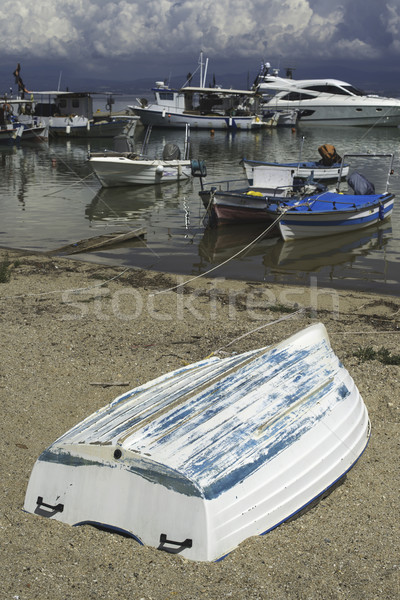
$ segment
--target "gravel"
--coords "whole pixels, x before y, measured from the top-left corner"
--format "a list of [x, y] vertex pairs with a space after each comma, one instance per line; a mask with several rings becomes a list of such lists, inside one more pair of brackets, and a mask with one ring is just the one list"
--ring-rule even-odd
[[[135, 269], [119, 269], [39, 254], [0, 250], [0, 264], [9, 263], [9, 280], [0, 284], [1, 337], [0, 390], [2, 405], [0, 599], [89, 600], [244, 599], [345, 599], [397, 599], [400, 591], [399, 564], [399, 390], [400, 366], [360, 357], [359, 351], [385, 349], [394, 359], [398, 351], [400, 303], [399, 298], [330, 289], [321, 290], [201, 278], [182, 284], [186, 278]], [[124, 391], [178, 367], [220, 351], [222, 355], [276, 343], [317, 320], [326, 324], [333, 348], [354, 379], [368, 408], [373, 432], [367, 450], [340, 486], [310, 510], [266, 535], [248, 539], [220, 563], [196, 563], [140, 545], [132, 539], [88, 526], [74, 527], [22, 512], [28, 479], [38, 455], [65, 431]]]

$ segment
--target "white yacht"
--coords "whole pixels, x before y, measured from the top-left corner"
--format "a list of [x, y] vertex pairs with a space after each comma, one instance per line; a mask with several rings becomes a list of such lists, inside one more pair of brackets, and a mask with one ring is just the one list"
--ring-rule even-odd
[[365, 93], [346, 82], [334, 79], [308, 79], [296, 80], [292, 78], [292, 70], [288, 68], [287, 77], [280, 77], [278, 68], [271, 71], [269, 63], [264, 63], [255, 85], [257, 91], [262, 93], [264, 100], [264, 108], [274, 111], [291, 110], [297, 110], [299, 122], [314, 125], [355, 126], [375, 126], [396, 127], [400, 125], [400, 98], [388, 98]]

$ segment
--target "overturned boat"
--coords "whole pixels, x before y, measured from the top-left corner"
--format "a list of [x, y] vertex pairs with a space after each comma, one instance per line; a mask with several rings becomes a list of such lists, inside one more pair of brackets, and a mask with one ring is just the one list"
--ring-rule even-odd
[[220, 359], [215, 356], [176, 370], [123, 394], [64, 434], [40, 455], [31, 474], [24, 505], [26, 511], [74, 525], [92, 524], [130, 534], [142, 543], [198, 561], [214, 561], [223, 557], [248, 537], [265, 533], [306, 507], [342, 478], [362, 454], [370, 436], [370, 426], [366, 407], [352, 378], [332, 350], [325, 327], [320, 323], [304, 329], [280, 344]]

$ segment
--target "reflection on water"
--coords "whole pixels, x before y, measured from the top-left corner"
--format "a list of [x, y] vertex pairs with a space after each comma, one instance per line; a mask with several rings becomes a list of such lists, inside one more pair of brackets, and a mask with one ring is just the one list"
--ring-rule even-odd
[[[121, 265], [135, 266], [190, 275], [203, 274], [221, 264], [211, 275], [247, 280], [307, 284], [312, 274], [317, 275], [319, 286], [354, 287], [396, 294], [400, 291], [400, 212], [396, 203], [391, 221], [359, 232], [325, 238], [284, 243], [277, 237], [271, 236], [252, 244], [262, 231], [256, 226], [230, 226], [213, 230], [205, 227], [204, 210], [198, 195], [199, 181], [163, 185], [102, 189], [91, 171], [87, 158], [88, 152], [110, 148], [110, 140], [62, 140], [18, 148], [0, 148], [0, 207], [1, 211], [0, 246], [47, 250], [124, 226], [146, 228], [146, 244], [131, 244], [83, 255], [81, 259]], [[235, 135], [224, 132], [193, 131], [191, 135], [192, 157], [206, 161], [208, 173], [206, 184], [215, 180], [243, 178], [243, 172], [240, 162], [243, 157], [256, 160], [298, 160], [303, 135], [302, 159], [319, 159], [318, 147], [325, 143], [333, 144], [339, 153], [387, 153], [396, 151], [400, 129], [317, 128], [300, 126], [296, 131], [284, 129], [239, 132]], [[359, 170], [376, 184], [377, 191], [384, 188], [387, 177], [387, 164], [359, 160], [353, 168]], [[150, 138], [149, 155], [160, 154], [165, 142], [182, 143], [182, 131], [154, 129]], [[394, 174], [390, 180], [390, 189], [400, 198], [399, 162], [396, 156]], [[135, 140], [135, 147], [140, 150], [145, 129], [138, 128]]]
[[[284, 242], [278, 237], [265, 238], [255, 244], [251, 243], [263, 232], [259, 226], [250, 226], [239, 225], [235, 227], [229, 226], [206, 230], [199, 245], [199, 253], [209, 264], [221, 264], [232, 256], [240, 254], [243, 258], [248, 257], [258, 257], [265, 268], [266, 279], [274, 277], [276, 281], [283, 281], [291, 278], [302, 279], [305, 284], [310, 273], [324, 272], [324, 278], [333, 281], [342, 277], [344, 267], [348, 270], [359, 258], [366, 257], [372, 253], [382, 251], [389, 241], [392, 230], [390, 225], [383, 224], [360, 231], [325, 237], [322, 243], [315, 239], [304, 239], [296, 241]], [[379, 273], [375, 273], [376, 281], [382, 282], [382, 278]], [[383, 261], [385, 254], [381, 252]]]

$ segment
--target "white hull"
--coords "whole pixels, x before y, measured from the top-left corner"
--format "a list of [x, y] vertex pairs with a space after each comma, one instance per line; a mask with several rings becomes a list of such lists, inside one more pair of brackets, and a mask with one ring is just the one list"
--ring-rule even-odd
[[270, 65], [266, 63], [267, 71], [260, 76], [258, 92], [265, 94], [263, 107], [272, 110], [293, 110], [298, 111], [298, 124], [333, 126], [396, 127], [400, 126], [400, 99], [383, 97], [376, 95], [365, 94], [347, 82], [334, 79], [307, 79], [297, 80], [290, 78], [283, 78], [269, 72]]
[[83, 138], [107, 137], [112, 138], [120, 135], [133, 136], [137, 121], [137, 119], [129, 116], [119, 119], [96, 121], [90, 120], [86, 117], [74, 116], [72, 117], [43, 117], [42, 120], [47, 120], [49, 127], [49, 133], [52, 137]]
[[261, 127], [272, 126], [276, 126], [277, 118], [263, 122], [260, 118], [252, 116], [225, 116], [203, 115], [190, 113], [176, 112], [155, 107], [143, 108], [139, 108], [135, 106], [129, 106], [130, 110], [134, 111], [140, 118], [142, 124], [146, 126], [150, 125], [158, 127], [183, 128], [189, 123], [191, 129], [246, 130], [257, 129]]
[[400, 100], [363, 96], [333, 96], [329, 98], [318, 97], [307, 100], [294, 100], [289, 102], [283, 99], [273, 98], [264, 104], [271, 110], [286, 110], [293, 109], [298, 111], [298, 124], [333, 126], [357, 126], [364, 127], [375, 126], [396, 127], [400, 125]]
[[288, 212], [279, 223], [279, 227], [280, 233], [284, 241], [306, 238], [317, 237], [323, 237], [327, 235], [334, 235], [352, 231], [356, 231], [376, 224], [390, 217], [393, 210], [394, 198], [393, 195], [390, 199], [374, 206], [351, 214], [344, 214], [339, 211], [335, 212], [321, 214], [317, 212], [301, 213], [294, 213]]
[[186, 180], [191, 177], [191, 160], [174, 160], [168, 161], [153, 159], [155, 160], [132, 159], [122, 156], [117, 157], [90, 157], [89, 162], [93, 170], [103, 187], [111, 187], [133, 185], [158, 184]]
[[24, 505], [26, 511], [74, 525], [91, 523], [128, 533], [144, 544], [177, 553], [191, 560], [212, 561], [223, 557], [248, 537], [266, 532], [302, 509], [339, 480], [355, 463], [367, 445], [370, 429], [366, 407], [352, 379], [332, 350], [324, 326], [320, 324], [305, 329], [278, 345], [222, 359], [212, 358], [184, 367], [126, 393], [70, 430], [40, 455], [31, 474]]

